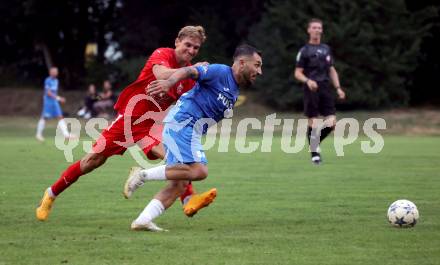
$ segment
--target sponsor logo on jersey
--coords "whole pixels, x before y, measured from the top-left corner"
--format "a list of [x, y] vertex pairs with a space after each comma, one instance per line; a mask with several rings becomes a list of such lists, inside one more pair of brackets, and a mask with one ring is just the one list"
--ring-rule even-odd
[[228, 109], [232, 109], [233, 107], [233, 102], [231, 102], [231, 100], [227, 98], [224, 94], [220, 93], [219, 92], [217, 100], [221, 102], [222, 102], [223, 106], [224, 106]]

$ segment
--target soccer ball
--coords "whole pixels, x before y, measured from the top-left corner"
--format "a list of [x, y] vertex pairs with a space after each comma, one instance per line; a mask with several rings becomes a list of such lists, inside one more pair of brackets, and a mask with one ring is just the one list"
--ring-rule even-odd
[[419, 217], [418, 209], [414, 203], [408, 200], [401, 199], [403, 200], [398, 200], [394, 202], [389, 206], [387, 214], [388, 220], [390, 224], [396, 227], [411, 227], [415, 226]]

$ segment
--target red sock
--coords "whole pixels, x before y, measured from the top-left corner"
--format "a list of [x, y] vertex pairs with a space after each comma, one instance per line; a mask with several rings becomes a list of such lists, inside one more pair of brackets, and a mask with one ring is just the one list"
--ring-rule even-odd
[[190, 182], [186, 187], [186, 189], [184, 193], [180, 196], [180, 199], [183, 205], [184, 204], [186, 203], [185, 198], [192, 195], [194, 193], [192, 183]]
[[77, 161], [71, 165], [63, 172], [61, 176], [51, 187], [51, 189], [54, 195], [58, 195], [62, 192], [78, 179], [83, 173], [81, 172], [80, 165], [80, 161]]

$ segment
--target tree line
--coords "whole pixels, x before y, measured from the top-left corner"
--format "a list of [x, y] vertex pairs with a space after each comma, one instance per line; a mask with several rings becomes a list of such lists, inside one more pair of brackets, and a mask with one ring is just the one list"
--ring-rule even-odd
[[[330, 45], [343, 86], [347, 88], [348, 100], [339, 106], [350, 110], [355, 108], [374, 109], [405, 106], [420, 103], [435, 103], [440, 94], [431, 84], [439, 69], [439, 54], [435, 45], [439, 40], [440, 23], [439, 14], [440, 4], [410, 0], [351, 0], [327, 1], [307, 0], [301, 1], [283, 0], [203, 1], [199, 0], [187, 1], [67, 0], [11, 0], [0, 3], [0, 28], [3, 35], [0, 44], [0, 86], [39, 85], [46, 74], [48, 65], [58, 65], [61, 71], [61, 79], [64, 88], [84, 90], [87, 83], [98, 83], [108, 77], [122, 87], [135, 79], [149, 54], [158, 47], [173, 47], [175, 35], [182, 26], [198, 23], [206, 28], [208, 38], [196, 59], [229, 64], [235, 46], [246, 41], [262, 50], [264, 62], [263, 69], [264, 74], [255, 87], [261, 101], [279, 109], [301, 109], [302, 86], [293, 79], [296, 53], [307, 40], [306, 23], [312, 16], [324, 20], [324, 42]], [[84, 53], [88, 43], [97, 43], [97, 55], [88, 58]]]

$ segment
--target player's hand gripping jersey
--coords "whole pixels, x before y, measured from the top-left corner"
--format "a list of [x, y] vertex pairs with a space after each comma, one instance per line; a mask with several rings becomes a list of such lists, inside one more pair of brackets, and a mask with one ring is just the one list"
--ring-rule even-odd
[[[123, 114], [127, 116], [140, 116], [149, 111], [160, 112], [164, 111], [184, 93], [192, 88], [194, 81], [190, 79], [184, 80], [179, 82], [169, 90], [167, 94], [161, 97], [156, 97], [152, 98], [146, 95], [146, 89], [149, 83], [157, 79], [156, 78], [153, 73], [153, 65], [162, 65], [169, 68], [176, 69], [181, 67], [177, 62], [174, 49], [168, 48], [160, 48], [155, 50], [146, 63], [137, 80], [124, 89], [120, 95], [114, 107], [119, 114]], [[190, 64], [185, 65], [190, 67]]]
[[117, 102], [114, 107], [118, 112], [118, 116], [114, 122], [107, 128], [102, 133], [93, 146], [93, 151], [102, 154], [107, 157], [117, 154], [123, 154], [127, 148], [135, 143], [142, 149], [149, 159], [157, 159], [150, 151], [153, 147], [160, 143], [162, 134], [162, 121], [169, 106], [173, 103], [184, 93], [192, 88], [194, 81], [190, 79], [184, 80], [171, 87], [167, 94], [161, 97], [157, 96], [152, 97], [148, 95], [146, 90], [149, 83], [157, 79], [153, 73], [153, 65], [162, 65], [166, 67], [175, 69], [180, 67], [177, 62], [174, 49], [168, 48], [160, 48], [155, 50], [146, 63], [137, 80], [125, 88], [120, 95]]

